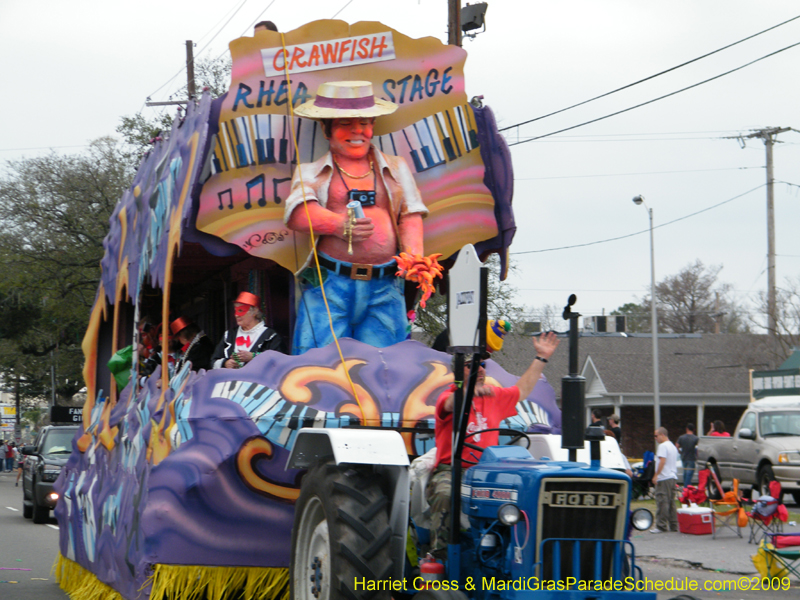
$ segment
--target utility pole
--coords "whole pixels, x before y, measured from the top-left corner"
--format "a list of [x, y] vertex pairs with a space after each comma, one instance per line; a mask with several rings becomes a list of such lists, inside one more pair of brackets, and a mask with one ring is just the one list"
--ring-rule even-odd
[[773, 155], [773, 148], [777, 135], [793, 129], [788, 127], [774, 127], [754, 131], [752, 134], [744, 136], [736, 136], [744, 149], [746, 139], [763, 139], [766, 150], [767, 198], [767, 264], [768, 284], [767, 297], [768, 335], [773, 344], [777, 338], [777, 320], [775, 248], [774, 192]]
[[194, 71], [193, 44], [191, 40], [186, 40], [187, 70], [187, 86], [188, 96], [190, 100], [195, 98], [196, 94]]
[[460, 0], [448, 0], [448, 44], [462, 47], [461, 17], [461, 5]]
[[192, 40], [186, 40], [186, 47], [187, 79], [187, 86], [188, 100], [175, 100], [156, 102], [147, 101], [146, 106], [184, 105], [196, 97], [196, 88], [194, 72], [193, 44]]

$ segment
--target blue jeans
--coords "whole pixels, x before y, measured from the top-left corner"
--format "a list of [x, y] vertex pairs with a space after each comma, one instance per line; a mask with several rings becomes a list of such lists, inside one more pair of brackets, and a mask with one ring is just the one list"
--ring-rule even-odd
[[[376, 347], [384, 347], [406, 340], [408, 333], [408, 325], [403, 294], [404, 281], [393, 274], [365, 281], [352, 279], [321, 267], [326, 295], [336, 337], [349, 337]], [[301, 284], [302, 294], [299, 304], [293, 342], [292, 354], [302, 354], [312, 348], [323, 347], [333, 342], [327, 313], [319, 284], [303, 279]], [[315, 268], [311, 274], [317, 275]]]
[[690, 485], [694, 472], [696, 464], [695, 461], [682, 461], [684, 470], [683, 475], [684, 476], [683, 483], [684, 487]]
[[13, 457], [8, 457], [10, 458], [6, 458], [6, 470], [10, 472], [13, 471], [13, 464], [14, 460]]

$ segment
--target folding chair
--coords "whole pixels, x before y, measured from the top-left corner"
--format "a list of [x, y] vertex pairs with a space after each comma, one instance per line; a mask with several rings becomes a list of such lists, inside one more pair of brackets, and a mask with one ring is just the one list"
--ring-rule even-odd
[[[632, 478], [632, 488], [631, 490], [633, 500], [643, 497], [651, 497], [653, 488], [652, 480], [655, 473], [655, 462], [653, 458], [646, 462], [647, 454], [646, 452], [644, 466], [639, 473], [634, 474]], [[654, 456], [652, 452], [649, 453]]]
[[707, 469], [703, 469], [698, 472], [698, 485], [696, 486], [690, 485], [685, 487], [680, 498], [681, 504], [701, 504], [709, 500], [705, 491], [710, 471]]
[[768, 535], [773, 534], [779, 534], [783, 532], [783, 523], [788, 520], [788, 513], [781, 501], [782, 495], [782, 487], [779, 481], [772, 481], [769, 485], [770, 495], [761, 497], [755, 502], [751, 511], [747, 513], [750, 529], [749, 543], [757, 543]]
[[[735, 533], [739, 538], [743, 537], [739, 525], [739, 513], [741, 506], [739, 494], [739, 479], [733, 479], [733, 490], [729, 492], [724, 492], [722, 500], [709, 500], [713, 513], [714, 525], [711, 538], [716, 539], [716, 532], [727, 529]], [[712, 471], [712, 476], [721, 491], [721, 486]]]
[[769, 573], [770, 568], [784, 570], [789, 573], [800, 579], [800, 533], [766, 533], [765, 537], [769, 542], [770, 545], [765, 545], [766, 559], [766, 566]]

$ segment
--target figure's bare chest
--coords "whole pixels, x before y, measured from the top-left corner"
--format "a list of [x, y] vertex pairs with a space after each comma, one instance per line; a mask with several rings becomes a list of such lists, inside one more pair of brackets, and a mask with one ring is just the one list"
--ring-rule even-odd
[[335, 166], [330, 184], [326, 208], [334, 212], [341, 213], [346, 212], [346, 206], [351, 200], [352, 195], [354, 199], [362, 195], [357, 193], [351, 194], [351, 192], [375, 192], [375, 206], [386, 211], [390, 208], [389, 198], [381, 178], [377, 175], [377, 171], [366, 178], [360, 179], [352, 179], [342, 176]]

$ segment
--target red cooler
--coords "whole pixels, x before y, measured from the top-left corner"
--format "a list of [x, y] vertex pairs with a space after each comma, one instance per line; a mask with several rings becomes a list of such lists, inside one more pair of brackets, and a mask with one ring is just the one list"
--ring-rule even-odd
[[713, 534], [713, 516], [711, 508], [699, 507], [677, 509], [679, 532], [687, 534], [700, 535]]

